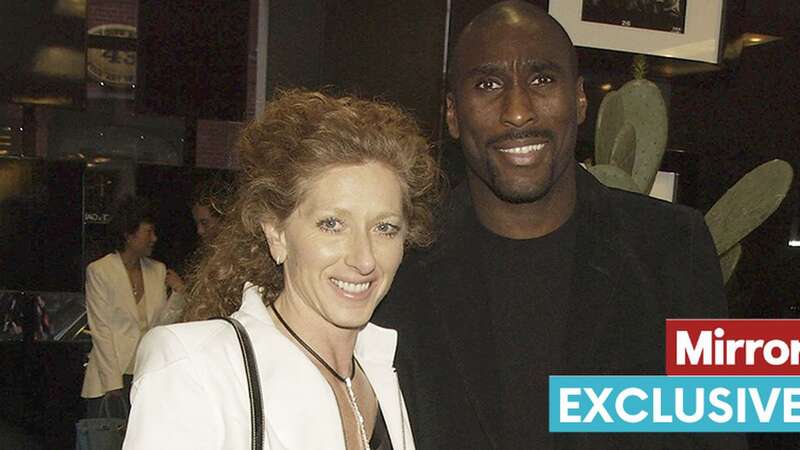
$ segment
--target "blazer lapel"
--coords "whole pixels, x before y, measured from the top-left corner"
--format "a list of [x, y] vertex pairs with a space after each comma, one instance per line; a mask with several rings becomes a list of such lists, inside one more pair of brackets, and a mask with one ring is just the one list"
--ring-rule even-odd
[[380, 364], [370, 360], [360, 361], [362, 368], [366, 374], [375, 393], [385, 420], [388, 431], [394, 448], [399, 449], [404, 448], [402, 445], [404, 437], [403, 429], [404, 425], [399, 386], [395, 372], [391, 365]]
[[568, 320], [569, 337], [566, 341], [564, 353], [567, 372], [584, 372], [598, 367], [594, 362], [608, 350], [601, 347], [603, 340], [598, 338], [604, 334], [615, 330], [609, 330], [610, 320], [609, 314], [614, 311], [614, 301], [619, 278], [624, 271], [625, 261], [620, 253], [622, 248], [616, 240], [616, 234], [608, 214], [603, 212], [607, 205], [603, 195], [592, 176], [579, 167], [576, 174], [578, 197], [576, 212], [577, 226], [574, 275]]
[[470, 208], [460, 208], [450, 226], [451, 232], [444, 233], [439, 251], [430, 260], [427, 272], [431, 304], [439, 310], [447, 343], [452, 351], [452, 357], [464, 383], [466, 391], [493, 447], [497, 448], [495, 433], [499, 425], [496, 420], [499, 410], [497, 403], [498, 395], [493, 362], [497, 356], [494, 348], [488, 303], [488, 290], [483, 281], [479, 266], [482, 257], [480, 248], [469, 243], [470, 231], [467, 224], [474, 223], [475, 219], [469, 216], [472, 212]]
[[[344, 439], [340, 415], [333, 392], [318, 370], [299, 348], [275, 327], [256, 289], [246, 283], [242, 307], [232, 316], [242, 321], [249, 334], [255, 349], [264, 402], [264, 407], [270, 443], [280, 442], [284, 448], [294, 450], [319, 449], [344, 450]], [[230, 355], [233, 367], [241, 367], [241, 353], [237, 350]], [[246, 380], [243, 376], [240, 380], [243, 390], [247, 389]], [[307, 424], [308, 428], [298, 427], [298, 423]]]

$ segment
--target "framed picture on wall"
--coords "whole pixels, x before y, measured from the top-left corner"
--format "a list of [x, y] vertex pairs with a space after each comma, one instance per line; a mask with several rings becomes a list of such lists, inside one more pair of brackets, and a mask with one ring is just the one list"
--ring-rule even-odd
[[721, 53], [724, 4], [726, 0], [551, 0], [549, 8], [549, 13], [562, 24], [576, 45], [587, 47], [714, 63], [719, 63]]

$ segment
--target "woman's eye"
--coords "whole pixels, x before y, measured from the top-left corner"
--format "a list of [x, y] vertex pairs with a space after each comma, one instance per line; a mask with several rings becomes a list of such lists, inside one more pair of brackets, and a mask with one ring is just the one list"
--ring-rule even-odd
[[329, 217], [319, 221], [317, 225], [322, 231], [329, 232], [337, 232], [341, 230], [343, 225], [341, 221], [333, 217]]
[[477, 83], [476, 87], [481, 90], [485, 90], [489, 91], [499, 89], [503, 86], [501, 83], [495, 80], [488, 79], [486, 80], [482, 80]]
[[382, 222], [376, 226], [376, 230], [381, 234], [391, 237], [395, 236], [400, 232], [400, 227], [396, 225], [386, 222]]

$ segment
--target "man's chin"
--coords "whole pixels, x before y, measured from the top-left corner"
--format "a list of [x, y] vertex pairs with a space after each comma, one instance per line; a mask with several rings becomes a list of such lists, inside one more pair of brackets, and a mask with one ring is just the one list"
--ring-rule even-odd
[[507, 203], [516, 204], [525, 204], [534, 203], [544, 198], [549, 192], [550, 190], [521, 192], [517, 191], [498, 190], [494, 190], [494, 194], [501, 200]]
[[543, 186], [538, 184], [529, 183], [520, 183], [513, 186], [506, 185], [496, 182], [492, 184], [491, 189], [495, 196], [506, 203], [517, 204], [524, 204], [537, 202], [546, 196], [550, 191], [551, 185], [547, 185]]

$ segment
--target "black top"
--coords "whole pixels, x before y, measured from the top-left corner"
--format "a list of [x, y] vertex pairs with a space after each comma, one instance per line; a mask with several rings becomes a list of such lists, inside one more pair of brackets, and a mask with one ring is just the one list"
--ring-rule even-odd
[[[743, 437], [720, 433], [553, 433], [553, 446], [528, 443], [514, 447], [506, 445], [508, 425], [500, 426], [499, 393], [493, 388], [501, 371], [498, 359], [509, 359], [510, 351], [497, 352], [489, 302], [492, 297], [481, 268], [493, 263], [483, 255], [468, 224], [475, 221], [466, 185], [453, 193], [437, 244], [426, 251], [408, 252], [389, 292], [377, 310], [372, 322], [398, 331], [398, 346], [394, 361], [418, 450], [535, 448], [566, 450], [639, 449], [746, 449]], [[664, 318], [676, 317], [695, 318], [726, 317], [719, 259], [702, 215], [697, 211], [602, 186], [593, 176], [578, 166], [576, 176], [577, 185], [573, 279], [564, 328], [567, 333], [559, 373], [571, 375], [664, 375]], [[496, 267], [507, 267], [505, 254]], [[529, 434], [528, 425], [513, 432]]]
[[484, 228], [475, 221], [473, 230], [481, 247], [480, 274], [488, 295], [491, 331], [498, 372], [495, 377], [498, 406], [499, 443], [501, 448], [551, 448], [553, 443], [548, 432], [548, 377], [561, 367], [564, 352], [565, 326], [574, 267], [576, 231], [575, 222], [571, 217], [566, 223], [548, 235], [539, 238], [518, 240], [501, 237]]
[[379, 405], [375, 425], [369, 444], [372, 450], [393, 450], [392, 444], [390, 438], [383, 414]]

